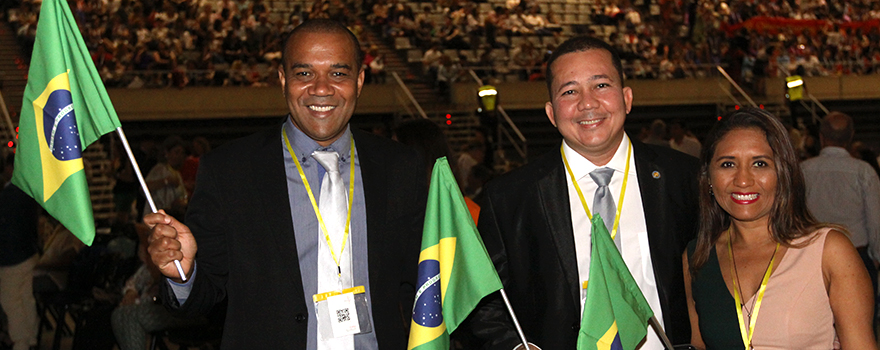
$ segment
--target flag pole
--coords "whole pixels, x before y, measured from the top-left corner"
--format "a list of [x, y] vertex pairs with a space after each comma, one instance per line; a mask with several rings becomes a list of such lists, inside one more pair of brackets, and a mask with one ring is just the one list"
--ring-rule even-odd
[[649, 322], [654, 330], [662, 341], [665, 348], [669, 350], [673, 350], [674, 348], [664, 331], [662, 327], [656, 317], [652, 315]]
[[[121, 127], [118, 127], [116, 130], [130, 161], [151, 209], [153, 213], [157, 213], [157, 209], [153, 200], [153, 199], [142, 174], [125, 135]], [[183, 271], [179, 260], [173, 260], [182, 281], [186, 281], [186, 277]]]
[[530, 348], [516, 316], [507, 296], [503, 288], [498, 291], [500, 291], [501, 295], [512, 319], [515, 327], [521, 340], [523, 346], [525, 350], [531, 349]]

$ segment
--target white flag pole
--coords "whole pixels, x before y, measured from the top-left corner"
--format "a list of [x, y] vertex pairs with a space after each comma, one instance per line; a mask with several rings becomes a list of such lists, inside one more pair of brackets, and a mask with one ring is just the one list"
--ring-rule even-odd
[[[134, 171], [140, 183], [149, 205], [153, 213], [157, 213], [157, 209], [141, 172], [125, 135], [121, 127], [118, 127], [116, 130], [131, 163]], [[186, 277], [178, 260], [174, 260], [174, 262], [182, 281], [186, 281]]]
[[516, 316], [507, 296], [503, 288], [501, 288], [500, 291], [505, 304], [513, 321], [515, 327], [521, 340], [522, 344], [525, 347], [522, 349], [526, 350], [530, 349], [526, 338], [523, 332]]
[[652, 315], [649, 321], [653, 328], [655, 332], [663, 342], [665, 348], [669, 350], [673, 350], [674, 348], [664, 331], [662, 327], [656, 317]]

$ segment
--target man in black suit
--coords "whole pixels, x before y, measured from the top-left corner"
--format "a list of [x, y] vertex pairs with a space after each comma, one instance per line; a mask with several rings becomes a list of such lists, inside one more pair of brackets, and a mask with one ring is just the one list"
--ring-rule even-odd
[[[623, 125], [632, 105], [632, 89], [624, 86], [620, 60], [612, 47], [596, 38], [578, 37], [563, 43], [548, 60], [547, 76], [550, 99], [545, 108], [550, 121], [561, 133], [564, 140], [559, 150], [533, 160], [527, 165], [489, 183], [479, 219], [479, 231], [502, 279], [504, 286], [528, 340], [544, 349], [575, 349], [585, 295], [584, 285], [589, 276], [590, 238], [591, 228], [585, 209], [594, 210], [598, 185], [591, 174], [595, 170], [613, 171], [608, 189], [618, 210], [603, 216], [610, 233], [616, 225], [621, 254], [652, 309], [673, 343], [688, 343], [690, 335], [681, 264], [681, 252], [695, 233], [697, 216], [696, 177], [698, 169], [697, 159], [667, 148], [646, 145], [625, 135]], [[495, 349], [512, 349], [520, 341], [511, 328], [502, 303], [497, 299], [489, 299], [472, 317], [471, 330]], [[641, 349], [662, 349], [662, 342], [650, 328]], [[582, 188], [582, 200], [576, 187]]]
[[[222, 343], [223, 349], [401, 349], [406, 346], [408, 321], [415, 293], [420, 234], [427, 192], [423, 165], [416, 152], [392, 141], [350, 129], [349, 122], [363, 83], [362, 57], [357, 40], [343, 25], [327, 20], [310, 20], [295, 29], [286, 41], [279, 77], [291, 113], [284, 122], [270, 129], [229, 143], [202, 158], [196, 187], [184, 225], [163, 213], [146, 216], [145, 222], [153, 227], [149, 249], [153, 260], [170, 282], [161, 292], [165, 305], [183, 314], [203, 315], [225, 298], [228, 303]], [[319, 293], [334, 292], [364, 285], [366, 298], [367, 309], [354, 308], [370, 322], [357, 321], [361, 332], [343, 333], [321, 333], [332, 328], [318, 319], [323, 311], [312, 298]], [[344, 182], [345, 193], [342, 207], [347, 207], [350, 226], [344, 208], [336, 215], [321, 207], [336, 175]], [[320, 152], [338, 155], [338, 175], [317, 159]], [[187, 281], [181, 279], [173, 260], [180, 260]], [[327, 217], [343, 218], [336, 231]]]

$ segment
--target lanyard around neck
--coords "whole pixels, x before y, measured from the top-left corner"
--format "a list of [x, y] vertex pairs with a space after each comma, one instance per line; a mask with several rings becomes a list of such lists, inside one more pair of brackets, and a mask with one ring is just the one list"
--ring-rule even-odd
[[732, 252], [731, 233], [731, 227], [728, 230], [728, 255], [730, 259], [731, 271], [731, 278], [733, 282], [733, 287], [737, 313], [742, 339], [746, 350], [752, 349], [751, 343], [759, 311], [766, 288], [768, 282], [771, 274], [775, 259], [776, 254], [780, 245], [778, 242], [764, 275], [761, 283], [753, 310], [750, 316], [748, 333], [743, 319], [742, 304], [742, 300], [738, 290], [738, 284], [734, 268], [734, 264]]
[[[627, 155], [625, 168], [624, 172], [623, 183], [617, 205], [616, 215], [615, 215], [613, 227], [611, 231], [611, 238], [614, 239], [618, 229], [623, 203], [629, 173], [632, 148], [631, 141], [627, 146]], [[582, 192], [578, 184], [577, 180], [574, 176], [566, 157], [564, 150], [564, 144], [560, 148], [564, 164], [578, 195], [583, 207], [586, 212], [588, 219], [592, 220], [592, 215], [588, 205], [585, 200]]]
[[[298, 155], [293, 150], [286, 133], [282, 129], [282, 135], [289, 152], [294, 161], [299, 174], [303, 182], [303, 184], [307, 192], [314, 211], [329, 248], [332, 257], [338, 268], [338, 275], [341, 276], [341, 265], [340, 260], [336, 255], [327, 229], [319, 209], [318, 204], [310, 187], [301, 165], [298, 159]], [[340, 257], [342, 254], [349, 235], [349, 230], [351, 218], [354, 189], [355, 183], [355, 148], [353, 138], [350, 138], [350, 182], [348, 198], [348, 210], [340, 252]]]

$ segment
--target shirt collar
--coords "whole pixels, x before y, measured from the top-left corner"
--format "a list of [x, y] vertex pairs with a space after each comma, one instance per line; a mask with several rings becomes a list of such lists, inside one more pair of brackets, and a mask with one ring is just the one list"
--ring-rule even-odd
[[310, 158], [312, 153], [319, 150], [324, 151], [332, 150], [338, 153], [340, 162], [345, 163], [349, 161], [351, 150], [350, 148], [352, 139], [350, 125], [347, 125], [343, 134], [329, 146], [325, 147], [320, 145], [295, 126], [289, 116], [284, 124], [283, 128], [291, 143], [291, 146], [301, 162], [305, 163]]
[[[563, 151], [571, 169], [576, 178], [580, 179], [599, 167], [591, 162], [587, 159], [579, 154], [563, 140]], [[627, 134], [625, 132], [624, 136], [611, 160], [606, 164], [601, 167], [610, 167], [619, 173], [623, 173], [626, 167], [627, 157], [627, 151], [630, 141]], [[634, 172], [634, 167], [630, 167], [630, 172]]]
[[833, 146], [826, 146], [820, 151], [820, 155], [838, 156], [838, 157], [842, 156], [851, 157], [850, 153], [845, 149], [841, 147]]

